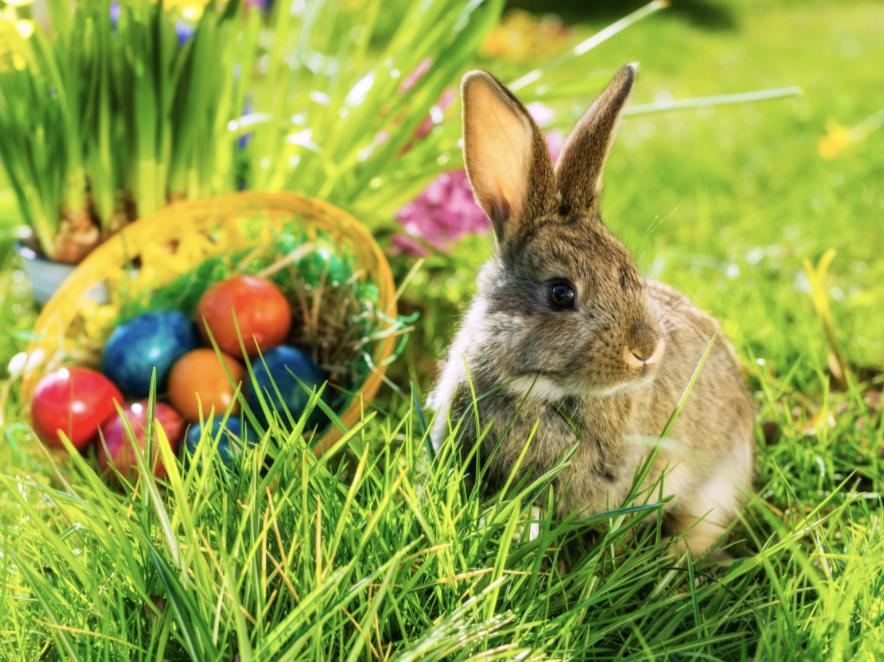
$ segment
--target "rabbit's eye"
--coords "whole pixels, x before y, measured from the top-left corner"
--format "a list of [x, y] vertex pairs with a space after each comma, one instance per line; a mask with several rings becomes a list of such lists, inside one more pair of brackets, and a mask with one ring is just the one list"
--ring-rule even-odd
[[575, 300], [575, 294], [574, 289], [570, 284], [564, 283], [559, 283], [552, 286], [550, 290], [549, 297], [550, 302], [555, 308], [562, 309], [566, 309], [573, 308]]

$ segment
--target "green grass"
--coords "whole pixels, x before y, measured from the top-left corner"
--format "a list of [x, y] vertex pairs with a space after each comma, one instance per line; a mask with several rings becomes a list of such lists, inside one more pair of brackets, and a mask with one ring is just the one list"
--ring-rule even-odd
[[[806, 92], [800, 98], [627, 119], [608, 165], [602, 215], [637, 255], [642, 272], [678, 287], [719, 318], [738, 348], [759, 408], [757, 495], [728, 538], [734, 563], [670, 562], [660, 538], [656, 508], [644, 506], [645, 494], [593, 522], [556, 522], [548, 516], [556, 496], [542, 486], [519, 485], [508, 497], [464, 491], [459, 478], [465, 467], [445, 454], [420, 478], [423, 427], [410, 399], [386, 392], [373, 418], [354, 430], [345, 453], [313, 463], [297, 438], [274, 437], [264, 442], [280, 454], [268, 472], [259, 471], [260, 452], [249, 457], [241, 478], [229, 481], [212, 469], [173, 475], [162, 492], [143, 479], [129, 497], [107, 489], [88, 468], [41, 455], [23, 424], [15, 382], [2, 400], [0, 516], [0, 657], [13, 660], [302, 659], [362, 660], [535, 658], [677, 660], [879, 659], [884, 653], [884, 545], [882, 511], [884, 420], [879, 402], [884, 361], [884, 191], [884, 131], [873, 134], [831, 162], [820, 159], [816, 144], [831, 117], [850, 127], [884, 106], [880, 77], [884, 7], [874, 2], [732, 3], [734, 28], [710, 30], [661, 11], [568, 67], [596, 71], [636, 59], [642, 63], [635, 103], [798, 85]], [[399, 387], [430, 388], [430, 366], [440, 356], [488, 244], [484, 238], [465, 242], [453, 258], [433, 257], [408, 289], [405, 304], [423, 310], [422, 325], [392, 376]], [[0, 363], [24, 348], [35, 314], [6, 243], [0, 247]], [[831, 247], [838, 251], [826, 279], [835, 338], [856, 373], [843, 390], [830, 385], [827, 335], [814, 307], [803, 260], [816, 264]], [[541, 509], [541, 537], [532, 542], [517, 534], [533, 505]], [[480, 62], [511, 80], [525, 69], [518, 63]], [[600, 19], [570, 37], [575, 43], [604, 25]], [[565, 116], [586, 106], [583, 99], [557, 107]], [[403, 273], [411, 264], [400, 258], [393, 265]]]
[[[876, 479], [846, 468], [882, 426], [868, 416], [855, 389], [845, 399], [856, 403], [832, 430], [820, 426], [812, 455], [786, 439], [762, 456], [768, 481], [732, 533], [732, 564], [675, 561], [666, 555], [657, 524], [660, 506], [648, 502], [658, 488], [636, 489], [621, 507], [584, 521], [550, 519], [556, 499], [547, 477], [534, 484], [517, 484], [506, 497], [463, 488], [465, 465], [453, 457], [450, 442], [424, 473], [421, 411], [411, 409], [401, 418], [374, 415], [351, 430], [344, 446], [316, 462], [297, 434], [269, 436], [247, 456], [238, 476], [221, 471], [209, 449], [184, 472], [167, 454], [163, 464], [174, 467], [164, 487], [156, 484], [142, 459], [134, 485], [121, 493], [108, 487], [83, 459], [53, 476], [27, 471], [3, 478], [3, 648], [9, 659], [278, 660], [305, 659], [467, 659], [485, 652], [491, 658], [657, 659], [668, 656], [713, 659], [874, 659], [882, 644], [880, 508], [876, 496], [857, 491]], [[525, 534], [531, 506], [540, 508], [540, 535], [532, 541]], [[29, 432], [13, 425], [8, 436], [21, 448], [29, 443]], [[261, 462], [271, 447], [277, 457], [268, 471]]]

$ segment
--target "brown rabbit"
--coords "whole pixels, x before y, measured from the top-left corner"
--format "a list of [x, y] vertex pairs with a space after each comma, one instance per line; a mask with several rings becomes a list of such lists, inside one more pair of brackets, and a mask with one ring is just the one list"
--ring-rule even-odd
[[664, 507], [670, 530], [685, 534], [688, 547], [695, 556], [709, 549], [733, 520], [753, 475], [754, 409], [733, 350], [716, 321], [670, 287], [640, 278], [633, 257], [602, 223], [599, 212], [602, 171], [635, 78], [636, 64], [625, 65], [573, 129], [554, 168], [541, 131], [519, 100], [493, 76], [480, 70], [466, 74], [462, 84], [465, 165], [476, 199], [493, 223], [496, 252], [479, 273], [475, 298], [453, 342], [429, 404], [438, 414], [431, 435], [437, 449], [449, 429], [461, 421], [466, 451], [477, 441], [469, 380], [478, 396], [495, 391], [478, 402], [480, 426], [492, 425], [479, 450], [492, 483], [502, 484], [513, 471], [536, 423], [538, 428], [519, 469], [540, 477], [576, 442], [579, 428], [581, 443], [570, 465], [554, 480], [562, 517], [576, 510], [587, 516], [620, 505], [630, 487], [636, 468], [650, 450], [637, 439], [659, 437], [715, 333], [715, 342], [669, 437], [679, 450], [663, 448], [652, 471], [652, 480], [665, 470], [664, 494], [676, 497]]

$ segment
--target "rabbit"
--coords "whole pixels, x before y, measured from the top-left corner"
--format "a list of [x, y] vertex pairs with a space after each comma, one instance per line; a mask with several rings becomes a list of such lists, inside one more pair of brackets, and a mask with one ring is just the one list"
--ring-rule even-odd
[[[714, 336], [712, 347], [648, 480], [654, 481], [665, 471], [663, 496], [674, 496], [664, 507], [666, 529], [683, 537], [671, 553], [705, 554], [719, 539], [741, 508], [754, 472], [754, 403], [741, 375], [736, 354], [715, 320], [671, 287], [640, 277], [633, 256], [603, 224], [599, 211], [602, 171], [636, 77], [637, 64], [624, 65], [571, 131], [554, 168], [541, 131], [519, 99], [492, 75], [484, 71], [468, 72], [462, 80], [463, 146], [467, 174], [476, 200], [492, 222], [495, 253], [479, 271], [475, 298], [461, 323], [427, 403], [437, 414], [429, 434], [436, 450], [460, 421], [461, 452], [468, 453], [477, 442], [477, 428], [470, 383], [476, 394], [480, 430], [491, 425], [478, 451], [487, 468], [484, 486], [502, 487], [518, 464], [517, 476], [541, 477], [580, 439], [575, 456], [553, 481], [559, 518], [575, 512], [585, 517], [619, 506], [629, 491], [636, 469], [651, 450], [641, 439], [659, 437]], [[518, 461], [536, 424], [535, 435], [520, 465]]]

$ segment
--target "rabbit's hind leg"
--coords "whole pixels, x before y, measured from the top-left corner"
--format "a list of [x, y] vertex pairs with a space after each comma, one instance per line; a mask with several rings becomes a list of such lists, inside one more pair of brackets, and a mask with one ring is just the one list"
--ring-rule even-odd
[[[681, 555], [688, 551], [696, 558], [707, 554], [723, 536], [738, 510], [742, 507], [741, 492], [737, 485], [728, 478], [720, 474], [713, 474], [700, 488], [686, 498], [681, 494], [666, 518], [666, 527], [673, 536], [681, 536], [678, 544], [671, 549], [671, 553]], [[712, 555], [712, 560], [724, 560], [729, 558], [725, 552], [719, 552]]]
[[[666, 526], [672, 533], [672, 538], [678, 537], [677, 544], [669, 547], [669, 554], [680, 557], [689, 552], [695, 558], [702, 556], [715, 547], [727, 528], [711, 520], [682, 515], [672, 515], [666, 519]], [[730, 558], [726, 552], [718, 551], [711, 556], [712, 561], [722, 561]]]

